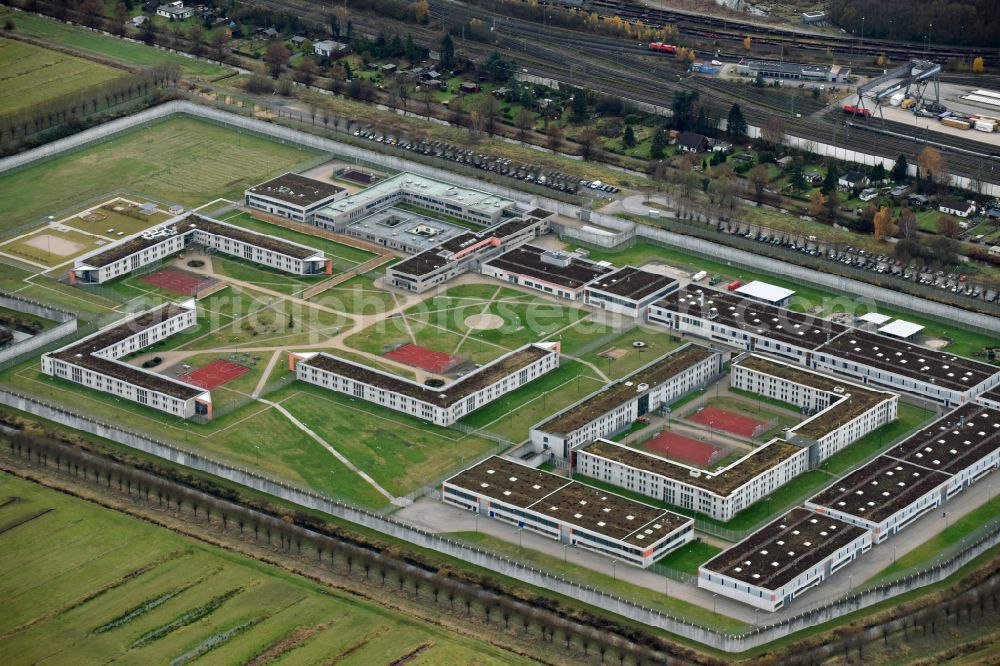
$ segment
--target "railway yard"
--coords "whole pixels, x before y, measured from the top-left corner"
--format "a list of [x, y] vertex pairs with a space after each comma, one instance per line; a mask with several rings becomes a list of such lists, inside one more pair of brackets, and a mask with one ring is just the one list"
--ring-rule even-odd
[[[706, 0], [349, 0], [331, 7], [308, 0], [126, 6], [18, 0], [0, 10], [0, 70], [16, 76], [19, 98], [0, 98], [0, 567], [8, 608], [0, 613], [0, 655], [16, 666], [51, 659], [267, 664], [553, 663], [685, 666], [996, 663], [1000, 609], [1000, 55], [977, 40], [883, 40], [849, 32], [841, 5], [788, 1], [779, 7]], [[88, 80], [52, 83], [49, 66], [92, 73]]]

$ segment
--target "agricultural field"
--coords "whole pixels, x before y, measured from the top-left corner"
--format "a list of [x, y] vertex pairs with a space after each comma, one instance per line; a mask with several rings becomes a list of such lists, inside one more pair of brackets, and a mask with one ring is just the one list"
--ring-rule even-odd
[[180, 535], [154, 525], [5, 474], [0, 477], [0, 524], [4, 525], [0, 555], [0, 596], [5, 600], [0, 615], [6, 664], [117, 662], [131, 664], [165, 663], [183, 664], [200, 659], [206, 663], [246, 663], [270, 649], [282, 664], [303, 664], [332, 659], [340, 663], [389, 664], [423, 647], [407, 664], [459, 663], [498, 664], [523, 663], [517, 656], [470, 638], [456, 636], [443, 628], [398, 614], [375, 604]]
[[0, 98], [0, 113], [4, 114], [18, 111], [113, 79], [125, 73], [121, 70], [15, 40], [0, 38], [0, 84], [5, 92]]
[[12, 19], [15, 23], [17, 32], [77, 50], [128, 64], [149, 67], [162, 63], [179, 65], [186, 75], [207, 80], [214, 80], [228, 75], [234, 71], [230, 68], [168, 52], [135, 42], [126, 41], [48, 18], [22, 12], [14, 12], [6, 8], [0, 12], [0, 20]]
[[193, 119], [177, 117], [136, 130], [109, 140], [0, 177], [0, 234], [68, 208], [94, 196], [120, 189], [135, 191], [166, 201], [190, 206], [199, 205], [219, 196], [240, 197], [246, 188], [316, 157], [312, 151]]

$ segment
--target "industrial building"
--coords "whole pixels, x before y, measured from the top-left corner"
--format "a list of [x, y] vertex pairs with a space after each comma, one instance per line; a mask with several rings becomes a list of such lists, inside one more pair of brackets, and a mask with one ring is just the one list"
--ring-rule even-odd
[[185, 213], [161, 224], [78, 258], [70, 272], [70, 281], [97, 284], [121, 277], [147, 265], [155, 263], [183, 250], [190, 244], [198, 244], [210, 250], [237, 257], [284, 272], [297, 275], [319, 275], [332, 273], [332, 265], [322, 251], [279, 238], [255, 232], [199, 215]]
[[377, 404], [392, 410], [408, 414], [440, 426], [447, 426], [502, 396], [559, 367], [558, 345], [551, 343], [538, 343], [523, 346], [442, 387], [432, 387], [322, 352], [294, 352], [289, 355], [290, 369], [295, 371], [297, 379], [334, 391]]
[[274, 215], [290, 219], [301, 223], [312, 224], [317, 211], [334, 201], [348, 196], [348, 191], [341, 186], [292, 173], [286, 173], [278, 177], [245, 190], [244, 202], [247, 206]]
[[626, 377], [611, 384], [573, 404], [530, 429], [530, 441], [536, 453], [547, 451], [560, 458], [568, 458], [574, 448], [599, 438], [611, 436], [629, 427], [641, 416], [653, 412], [713, 380], [722, 372], [728, 355], [699, 345], [687, 344], [649, 363]]
[[761, 76], [767, 78], [815, 81], [835, 83], [847, 83], [851, 73], [850, 68], [839, 65], [824, 66], [782, 62], [742, 59], [737, 65], [736, 70], [739, 75], [753, 77]]
[[881, 542], [927, 513], [939, 507], [961, 491], [1000, 467], [1000, 411], [974, 403], [969, 403], [949, 413], [809, 500], [805, 506], [817, 512], [870, 530], [876, 543]]
[[524, 245], [483, 263], [481, 269], [482, 274], [513, 284], [537, 290], [560, 298], [575, 301], [580, 299], [586, 285], [615, 270], [608, 262], [591, 262], [575, 254], [559, 251], [546, 250], [532, 245]]
[[817, 585], [871, 549], [873, 540], [869, 531], [800, 508], [796, 508], [719, 554], [699, 568], [698, 587], [770, 612], [776, 611], [805, 591]]
[[646, 568], [676, 548], [692, 540], [694, 528], [692, 519], [520, 464], [504, 458], [494, 456], [445, 481], [442, 486], [442, 499], [448, 503], [574, 546], [597, 552], [624, 562]]
[[800, 367], [752, 354], [744, 354], [737, 358], [731, 365], [731, 387], [797, 406], [811, 416], [787, 431], [786, 440], [810, 450], [810, 467], [814, 467], [861, 437], [897, 419], [898, 395], [869, 388], [806, 370]]
[[182, 303], [169, 303], [114, 324], [58, 350], [44, 354], [42, 358], [42, 371], [48, 375], [71, 381], [96, 391], [111, 394], [181, 418], [188, 418], [196, 415], [211, 419], [212, 403], [209, 391], [121, 361], [120, 357], [138, 352], [163, 339], [196, 325], [196, 307], [193, 299]]
[[693, 467], [604, 439], [574, 448], [571, 454], [571, 467], [576, 473], [689, 510], [693, 510], [721, 521], [728, 521], [741, 511], [808, 470], [808, 449], [776, 439], [749, 452], [726, 467], [710, 471]]
[[735, 289], [734, 292], [747, 298], [779, 307], [786, 307], [794, 294], [794, 290], [789, 289], [763, 282], [754, 280]]
[[678, 282], [670, 277], [629, 266], [624, 267], [604, 275], [584, 287], [584, 304], [636, 318], [641, 317], [651, 303], [678, 289]]

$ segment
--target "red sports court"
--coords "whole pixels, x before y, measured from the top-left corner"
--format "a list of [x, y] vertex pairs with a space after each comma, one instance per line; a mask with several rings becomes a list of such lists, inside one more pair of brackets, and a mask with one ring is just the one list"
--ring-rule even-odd
[[183, 271], [169, 269], [140, 277], [141, 282], [177, 293], [190, 296], [196, 294], [215, 283], [216, 279]]
[[384, 357], [437, 374], [442, 374], [462, 363], [462, 358], [439, 352], [420, 346], [409, 343], [383, 355]]
[[722, 449], [708, 443], [671, 432], [665, 431], [644, 442], [642, 447], [650, 451], [660, 453], [689, 464], [699, 467], [706, 467], [722, 457], [723, 453]]
[[765, 423], [752, 418], [714, 407], [706, 406], [693, 415], [687, 417], [687, 420], [702, 425], [734, 434], [747, 439], [752, 438], [759, 428], [765, 427]]
[[181, 376], [177, 379], [208, 390], [216, 388], [249, 372], [250, 368], [221, 359], [217, 359], [203, 366]]

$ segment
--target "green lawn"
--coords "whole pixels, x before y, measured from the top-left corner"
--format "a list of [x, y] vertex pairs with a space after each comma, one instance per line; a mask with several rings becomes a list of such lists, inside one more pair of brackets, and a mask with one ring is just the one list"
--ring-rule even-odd
[[749, 626], [740, 621], [679, 599], [665, 595], [661, 589], [653, 590], [617, 579], [611, 573], [610, 559], [608, 563], [608, 573], [601, 573], [574, 563], [572, 552], [568, 556], [568, 562], [563, 563], [563, 559], [529, 548], [521, 548], [517, 545], [481, 532], [454, 532], [446, 535], [528, 564], [554, 575], [560, 575], [595, 588], [604, 592], [616, 595], [655, 610], [659, 610], [704, 626], [711, 627], [724, 631], [737, 632]]
[[583, 364], [563, 357], [559, 367], [527, 385], [508, 394], [468, 416], [464, 417], [460, 422], [471, 427], [484, 429], [500, 434], [514, 442], [520, 442], [527, 438], [531, 426], [569, 405], [602, 388], [605, 383], [593, 375], [591, 370]]
[[150, 67], [163, 63], [179, 65], [186, 75], [210, 80], [218, 78], [232, 71], [231, 69], [158, 49], [142, 44], [122, 40], [45, 17], [41, 17], [22, 12], [13, 12], [8, 10], [0, 12], [0, 20], [12, 19], [16, 25], [17, 32], [122, 62], [145, 67]]
[[799, 407], [791, 403], [787, 403], [778, 399], [765, 396], [746, 390], [731, 387], [727, 390], [733, 394], [745, 397], [767, 404], [784, 409], [797, 412], [801, 411]]
[[[283, 663], [317, 663], [338, 655], [350, 655], [351, 663], [391, 664], [425, 644], [419, 663], [471, 663], [496, 665], [528, 662], [485, 643], [457, 635], [441, 627], [402, 615], [369, 601], [178, 534], [146, 522], [5, 474], [0, 477], [0, 498], [20, 498], [0, 509], [0, 522], [6, 523], [48, 508], [52, 510], [5, 534], [0, 556], [0, 595], [5, 601], [0, 610], [6, 664], [123, 662], [168, 664], [205, 646], [208, 641], [218, 642], [198, 663], [249, 663], [257, 655], [282, 641], [287, 642]], [[182, 617], [227, 594], [224, 602], [195, 622], [177, 622]], [[177, 626], [163, 630], [159, 638], [139, 643], [142, 636], [176, 622]], [[229, 638], [223, 633], [246, 623], [250, 626]], [[136, 610], [132, 619], [112, 622]]]
[[606, 338], [613, 341], [615, 331], [612, 327], [590, 318], [579, 321], [567, 328], [563, 329], [549, 336], [548, 340], [560, 342], [562, 354], [575, 355], [578, 349], [599, 339]]
[[[611, 379], [618, 379], [636, 370], [640, 367], [679, 347], [682, 341], [661, 330], [636, 326], [581, 357], [581, 360], [591, 362]], [[614, 358], [602, 354], [612, 350], [623, 351], [624, 355]], [[645, 343], [645, 347], [637, 348], [632, 344], [637, 341]]]
[[872, 457], [878, 452], [905, 436], [919, 429], [934, 417], [934, 413], [906, 403], [899, 402], [897, 419], [873, 431], [824, 461], [819, 468], [832, 474], [839, 475], [860, 462]]
[[0, 115], [17, 111], [106, 82], [124, 74], [121, 70], [22, 42], [0, 38], [0, 78], [5, 92], [0, 98]]
[[657, 565], [692, 575], [697, 577], [698, 567], [722, 551], [722, 549], [699, 540], [688, 543], [670, 553], [658, 562]]
[[359, 275], [337, 285], [310, 299], [310, 301], [345, 313], [357, 315], [374, 315], [386, 313], [397, 307], [397, 302], [394, 296], [389, 292], [374, 286], [374, 279], [365, 275]]
[[[745, 282], [752, 280], [760, 280], [797, 291], [792, 300], [791, 309], [805, 311], [815, 306], [823, 307], [825, 313], [843, 311], [849, 299], [835, 294], [763, 273], [715, 261], [649, 242], [637, 242], [631, 247], [618, 251], [611, 251], [574, 242], [574, 246], [582, 245], [591, 251], [590, 259], [595, 261], [606, 260], [618, 265], [629, 264], [639, 266], [651, 261], [656, 261], [694, 272], [700, 270]], [[880, 305], [876, 311], [890, 316], [902, 318], [926, 326], [925, 334], [944, 338], [951, 341], [946, 350], [957, 354], [969, 356], [996, 342], [991, 336], [961, 328], [950, 322], [943, 322], [906, 312], [894, 310]], [[854, 313], [859, 316], [864, 314], [869, 310], [864, 304], [858, 303]]]
[[314, 386], [297, 382], [291, 386], [269, 395], [269, 399], [278, 401], [295, 416], [393, 494], [403, 495], [462, 468], [462, 459], [469, 460], [496, 447], [493, 441], [465, 435], [457, 431], [432, 425], [413, 417]]
[[375, 257], [374, 253], [347, 245], [316, 235], [304, 233], [278, 225], [257, 219], [248, 213], [241, 212], [222, 218], [225, 222], [245, 228], [249, 230], [277, 237], [314, 248], [325, 252], [328, 257], [333, 259], [334, 269], [338, 272], [344, 272]]
[[314, 157], [314, 152], [190, 118], [175, 117], [0, 177], [0, 233], [60, 211], [89, 198], [117, 189], [136, 191], [174, 203], [197, 205], [219, 196], [239, 197], [246, 188]]
[[75, 257], [99, 248], [108, 241], [72, 229], [62, 230], [45, 227], [34, 233], [12, 240], [0, 245], [0, 251], [9, 255], [49, 267], [60, 265], [70, 261]]
[[239, 257], [216, 254], [211, 259], [214, 271], [217, 275], [230, 278], [256, 286], [289, 295], [296, 294], [324, 278], [313, 276], [307, 277], [278, 272], [271, 268], [254, 263]]

